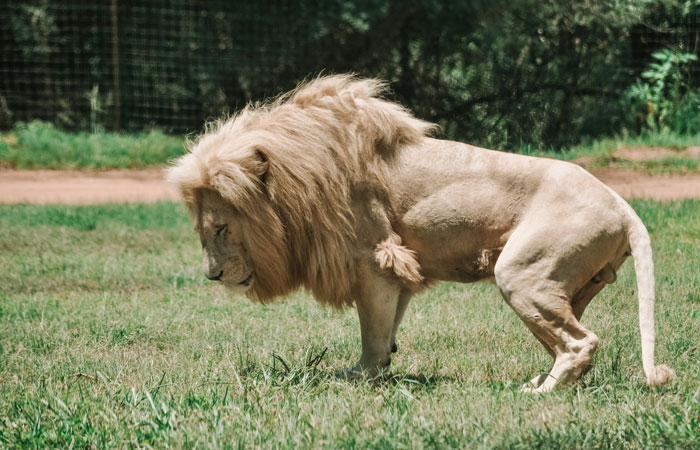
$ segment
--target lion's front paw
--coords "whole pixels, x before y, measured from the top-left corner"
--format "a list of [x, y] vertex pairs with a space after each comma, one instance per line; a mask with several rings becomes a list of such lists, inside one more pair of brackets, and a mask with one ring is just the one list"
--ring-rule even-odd
[[382, 380], [391, 379], [392, 375], [387, 365], [384, 367], [364, 368], [359, 364], [356, 364], [346, 369], [337, 371], [334, 374], [335, 377], [346, 380], [358, 380], [362, 379], [373, 380]]

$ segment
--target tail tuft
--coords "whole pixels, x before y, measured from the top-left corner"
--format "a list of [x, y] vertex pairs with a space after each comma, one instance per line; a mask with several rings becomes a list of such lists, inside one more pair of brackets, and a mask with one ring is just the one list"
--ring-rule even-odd
[[383, 269], [393, 269], [393, 271], [410, 289], [415, 290], [419, 289], [423, 279], [420, 273], [420, 266], [415, 256], [415, 252], [402, 245], [401, 236], [394, 234], [377, 245], [375, 252], [375, 258], [379, 265]]
[[675, 372], [671, 368], [664, 364], [662, 364], [654, 367], [647, 379], [647, 385], [650, 387], [657, 387], [667, 385], [672, 383], [676, 378]]

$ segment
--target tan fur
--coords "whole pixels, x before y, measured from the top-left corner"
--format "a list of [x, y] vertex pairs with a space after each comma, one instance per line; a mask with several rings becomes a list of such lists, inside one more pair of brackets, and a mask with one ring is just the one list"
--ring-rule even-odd
[[674, 382], [676, 378], [675, 372], [671, 368], [664, 364], [654, 366], [647, 380], [647, 385], [651, 387], [665, 386]]
[[423, 278], [420, 274], [420, 266], [416, 259], [415, 252], [401, 245], [401, 238], [396, 234], [392, 234], [391, 236], [378, 244], [376, 250], [375, 257], [381, 269], [391, 269], [400, 278], [413, 290], [420, 288]]
[[428, 137], [435, 125], [417, 119], [401, 106], [380, 98], [386, 86], [376, 80], [341, 75], [316, 78], [270, 103], [250, 105], [235, 116], [207, 125], [206, 131], [168, 171], [168, 179], [180, 188], [203, 244], [203, 268], [206, 276], [260, 301], [270, 301], [304, 285], [321, 301], [337, 308], [356, 304], [362, 332], [362, 354], [358, 363], [342, 375], [373, 374], [390, 363], [396, 333], [412, 293], [439, 279], [465, 283], [493, 277], [503, 296], [555, 360], [549, 373], [535, 377], [524, 389], [543, 392], [574, 381], [590, 367], [599, 338], [577, 321], [592, 298], [609, 282], [629, 254], [634, 257], [638, 280], [643, 364], [650, 386], [670, 382], [674, 374], [665, 366], [654, 366], [654, 276], [648, 233], [630, 206], [581, 168], [568, 163], [498, 152]]
[[[185, 201], [191, 205], [195, 203], [197, 189], [213, 189], [249, 218], [250, 250], [259, 253], [252, 259], [258, 264], [265, 263], [268, 270], [252, 288], [253, 296], [263, 302], [305, 285], [322, 301], [338, 307], [351, 304], [354, 264], [352, 250], [355, 240], [351, 207], [351, 191], [353, 184], [370, 182], [380, 185], [385, 183], [380, 165], [383, 159], [390, 158], [398, 145], [414, 143], [435, 126], [416, 119], [401, 106], [376, 98], [386, 87], [378, 80], [359, 80], [343, 75], [316, 79], [268, 105], [251, 105], [230, 119], [217, 121], [207, 126], [207, 131], [193, 145], [190, 152], [178, 160], [168, 172], [168, 180], [179, 186]], [[254, 157], [257, 151], [267, 160], [265, 187], [258, 178], [260, 161]]]

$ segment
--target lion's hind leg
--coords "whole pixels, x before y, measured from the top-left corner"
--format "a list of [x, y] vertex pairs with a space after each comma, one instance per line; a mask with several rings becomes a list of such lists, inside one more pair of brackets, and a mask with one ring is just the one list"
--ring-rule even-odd
[[544, 276], [545, 271], [543, 267], [548, 262], [523, 264], [523, 259], [512, 257], [507, 254], [497, 262], [495, 273], [496, 281], [506, 301], [531, 331], [554, 355], [554, 365], [548, 373], [537, 376], [523, 386], [522, 390], [530, 392], [548, 392], [556, 387], [568, 384], [576, 380], [590, 367], [598, 342], [597, 336], [582, 326], [577, 319], [571, 305], [571, 298], [567, 295], [560, 282], [551, 280]]
[[507, 302], [535, 335], [554, 352], [554, 364], [549, 373], [538, 375], [521, 389], [528, 392], [548, 392], [556, 387], [568, 384], [578, 379], [591, 365], [594, 353], [598, 344], [598, 339], [596, 335], [582, 326], [575, 317], [567, 298], [556, 295], [526, 292], [503, 292]]
[[[505, 300], [527, 326], [554, 354], [554, 364], [546, 377], [534, 377], [532, 386], [526, 386], [524, 390], [545, 392], [575, 381], [590, 368], [598, 343], [598, 337], [578, 322], [585, 308], [604, 285], [614, 281], [615, 271], [623, 261], [628, 245], [623, 221], [620, 213], [603, 197], [598, 198], [598, 203], [576, 203], [576, 198], [567, 198], [565, 209], [556, 208], [523, 218], [506, 243], [494, 269], [495, 280]], [[544, 200], [564, 205], [564, 200], [556, 197]]]

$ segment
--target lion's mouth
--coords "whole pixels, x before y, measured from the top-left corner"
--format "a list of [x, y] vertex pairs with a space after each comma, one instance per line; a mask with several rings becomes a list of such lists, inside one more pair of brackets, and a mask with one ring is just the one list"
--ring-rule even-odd
[[237, 284], [237, 285], [247, 287], [250, 285], [253, 279], [253, 273], [251, 272], [249, 276], [245, 279]]

